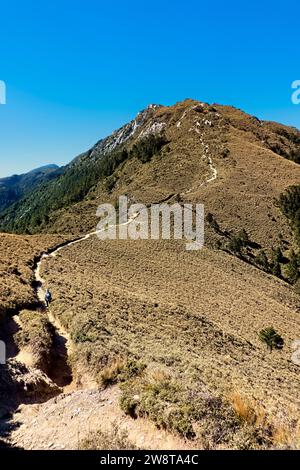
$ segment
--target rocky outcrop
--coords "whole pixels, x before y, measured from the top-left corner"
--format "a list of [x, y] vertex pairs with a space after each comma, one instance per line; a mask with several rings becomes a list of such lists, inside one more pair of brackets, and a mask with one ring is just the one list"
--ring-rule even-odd
[[34, 399], [35, 402], [39, 401], [43, 401], [52, 397], [60, 393], [61, 389], [53, 382], [41, 371], [34, 368], [30, 368], [15, 360], [9, 360], [5, 366], [4, 365], [0, 366], [0, 419], [4, 417], [21, 403], [24, 402], [30, 402]]

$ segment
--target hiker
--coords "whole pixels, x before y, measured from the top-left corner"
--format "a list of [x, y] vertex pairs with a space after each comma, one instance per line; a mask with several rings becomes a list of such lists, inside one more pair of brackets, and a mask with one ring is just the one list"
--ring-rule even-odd
[[51, 303], [52, 298], [51, 291], [50, 293], [49, 289], [46, 289], [45, 296], [45, 301], [46, 307], [49, 307], [50, 301]]

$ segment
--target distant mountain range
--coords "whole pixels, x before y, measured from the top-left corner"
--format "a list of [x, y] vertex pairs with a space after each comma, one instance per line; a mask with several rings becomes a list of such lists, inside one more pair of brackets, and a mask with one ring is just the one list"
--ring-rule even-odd
[[0, 211], [1, 211], [23, 198], [29, 192], [35, 189], [40, 184], [48, 181], [56, 177], [61, 172], [58, 166], [54, 164], [50, 164], [38, 168], [24, 174], [18, 175], [13, 175], [9, 177], [0, 178]]

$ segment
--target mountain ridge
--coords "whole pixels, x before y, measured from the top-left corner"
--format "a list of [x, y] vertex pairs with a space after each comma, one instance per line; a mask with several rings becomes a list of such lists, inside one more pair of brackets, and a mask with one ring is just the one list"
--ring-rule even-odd
[[[40, 186], [6, 213], [7, 221], [14, 230], [42, 233], [34, 235], [1, 234], [3, 252], [8, 254], [3, 260], [2, 291], [12, 304], [24, 306], [24, 293], [30, 299], [49, 287], [52, 294], [51, 308], [44, 312], [44, 320], [59, 328], [65, 339], [71, 338], [64, 357], [71, 366], [75, 389], [66, 395], [70, 408], [78, 410], [77, 393], [86, 384], [81, 378], [82, 371], [111, 393], [117, 391], [119, 400], [113, 404], [129, 417], [149, 420], [200, 448], [219, 448], [250, 449], [299, 447], [299, 367], [292, 359], [292, 343], [300, 334], [298, 295], [292, 285], [300, 277], [298, 251], [292, 228], [297, 222], [299, 191], [290, 190], [284, 199], [279, 198], [292, 185], [300, 188], [300, 166], [295, 162], [299, 149], [299, 131], [275, 123], [263, 122], [234, 108], [188, 100], [169, 107], [152, 107], [77, 158], [55, 179]], [[132, 203], [203, 203], [205, 207], [205, 245], [202, 250], [186, 251], [185, 240], [117, 240], [99, 240], [95, 233], [97, 223], [96, 208], [105, 201], [117, 205], [119, 195], [127, 195]], [[61, 410], [51, 400], [26, 418], [26, 409], [14, 417], [21, 422], [20, 432], [12, 432], [12, 442], [26, 448], [34, 442], [42, 447], [41, 430], [45, 429], [43, 417], [50, 407], [57, 417]], [[35, 309], [21, 313], [21, 319], [26, 318], [16, 339], [26, 339], [32, 322], [35, 328], [22, 353], [36, 350], [37, 337], [42, 351], [38, 321], [43, 315]], [[284, 347], [269, 353], [259, 334], [271, 325], [283, 339]], [[70, 445], [64, 424], [63, 437], [53, 436], [53, 446]], [[53, 346], [49, 353], [54, 357], [57, 352]], [[28, 440], [28, 426], [34, 430]], [[10, 311], [2, 311], [5, 318]]]
[[[271, 161], [277, 156], [283, 157], [288, 161], [300, 162], [300, 131], [281, 124], [261, 120], [233, 107], [207, 103], [188, 99], [172, 106], [150, 105], [142, 111], [131, 121], [115, 131], [109, 136], [98, 141], [92, 148], [76, 157], [52, 180], [41, 185], [5, 211], [0, 212], [0, 228], [4, 231], [35, 233], [42, 231], [53, 231], [59, 218], [77, 205], [86, 202], [92, 205], [93, 198], [110, 199], [120, 184], [124, 189], [125, 194], [129, 188], [127, 183], [121, 184], [124, 178], [118, 176], [122, 170], [129, 171], [134, 168], [138, 180], [141, 175], [140, 187], [144, 188], [143, 194], [135, 188], [136, 195], [132, 195], [135, 199], [139, 196], [141, 203], [146, 196], [147, 202], [158, 200], [160, 193], [162, 200], [168, 193], [180, 194], [183, 199], [188, 199], [188, 195], [193, 192], [193, 176], [199, 172], [199, 180], [208, 179], [213, 156], [220, 161], [221, 166], [233, 167], [235, 163], [231, 156], [226, 141], [234, 137], [239, 140], [239, 154], [244, 150], [243, 142], [252, 147], [249, 151], [262, 153]], [[143, 162], [138, 154], [134, 154], [133, 149], [140, 151], [146, 146], [151, 147], [150, 139], [164, 135], [166, 141], [156, 155], [163, 155], [159, 162], [155, 155], [149, 156], [149, 161]], [[157, 176], [165, 168], [175, 181], [171, 186], [167, 178], [160, 178], [160, 183], [154, 195], [147, 199], [147, 187], [154, 187]], [[209, 152], [206, 157], [202, 153], [203, 141]], [[147, 182], [142, 181], [151, 169], [154, 163], [156, 167], [147, 178]], [[132, 184], [135, 175], [131, 174], [129, 178]], [[177, 183], [173, 176], [180, 173]], [[197, 151], [201, 155], [196, 159]]]
[[29, 192], [36, 188], [40, 184], [54, 177], [54, 174], [58, 174], [60, 170], [59, 166], [54, 164], [48, 164], [34, 169], [28, 172], [20, 174], [16, 174], [6, 177], [0, 178], [0, 211], [5, 209], [17, 201], [21, 199]]

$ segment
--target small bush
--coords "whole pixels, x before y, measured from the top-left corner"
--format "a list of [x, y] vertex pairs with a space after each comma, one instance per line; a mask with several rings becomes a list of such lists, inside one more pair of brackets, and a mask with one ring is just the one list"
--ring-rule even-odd
[[291, 284], [295, 284], [300, 277], [299, 262], [298, 256], [296, 254], [293, 250], [290, 252], [289, 262], [286, 268], [286, 275], [288, 279]]
[[125, 393], [123, 393], [120, 399], [120, 408], [123, 410], [125, 414], [130, 416], [132, 418], [136, 419], [138, 416], [136, 410], [137, 407], [139, 402], [139, 398], [132, 397], [130, 396]]
[[245, 229], [243, 229], [238, 233], [237, 237], [240, 241], [244, 247], [248, 246], [251, 241], [247, 232]]
[[95, 432], [90, 432], [87, 438], [86, 438], [79, 443], [79, 450], [137, 450], [136, 446], [131, 443], [128, 439], [128, 433], [119, 429], [115, 423], [114, 423], [110, 431], [105, 431], [99, 430]]
[[114, 384], [118, 382], [123, 382], [129, 380], [142, 373], [146, 366], [142, 363], [131, 359], [125, 359], [121, 357], [118, 357], [113, 360], [113, 362], [107, 366], [100, 372], [98, 377], [98, 381], [101, 386], [106, 387]]
[[120, 374], [123, 369], [125, 365], [126, 360], [123, 358], [119, 357], [114, 359], [114, 360], [111, 364], [107, 366], [100, 372], [98, 377], [98, 381], [101, 386], [106, 387], [114, 384], [117, 383], [119, 374]]
[[259, 337], [262, 342], [266, 344], [271, 353], [274, 348], [277, 349], [282, 349], [284, 344], [284, 340], [283, 339], [276, 331], [273, 327], [268, 327], [266, 328], [261, 330], [259, 334]]
[[225, 158], [229, 156], [230, 152], [230, 150], [226, 147], [222, 150], [221, 154], [223, 158]]
[[130, 157], [136, 157], [144, 163], [149, 162], [153, 156], [159, 154], [163, 146], [167, 144], [168, 142], [164, 135], [158, 135], [150, 134], [150, 135], [138, 141], [133, 147], [130, 153]]
[[252, 425], [262, 424], [266, 418], [265, 411], [254, 402], [254, 400], [250, 400], [239, 393], [236, 392], [229, 395], [229, 400], [232, 404], [233, 408], [242, 423], [243, 422]]
[[117, 180], [115, 176], [113, 175], [109, 176], [104, 180], [104, 188], [105, 188], [107, 192], [111, 192], [113, 189], [115, 185]]
[[212, 213], [208, 213], [206, 217], [206, 220], [209, 225], [212, 229], [218, 233], [220, 232], [220, 227], [216, 219]]
[[134, 418], [141, 417], [146, 417], [152, 420], [160, 428], [173, 431], [188, 439], [196, 438], [195, 422], [199, 424], [202, 439], [206, 442], [206, 447], [214, 447], [217, 442], [224, 442], [230, 439], [231, 434], [239, 425], [238, 419], [231, 406], [219, 397], [204, 397], [199, 394], [190, 395], [190, 391], [178, 382], [173, 377], [163, 370], [155, 370], [122, 385], [122, 395], [120, 401], [121, 408], [127, 414]]
[[264, 250], [261, 250], [257, 255], [255, 258], [255, 260], [256, 264], [260, 266], [263, 270], [268, 271], [269, 271], [270, 267], [267, 256]]
[[142, 374], [146, 367], [146, 365], [142, 362], [131, 359], [127, 359], [122, 370], [120, 374], [120, 381], [126, 381], [131, 379]]
[[237, 433], [233, 437], [233, 439], [231, 444], [233, 449], [245, 451], [246, 450], [265, 450], [270, 448], [271, 442], [270, 438], [266, 432], [262, 428], [258, 428], [254, 426], [250, 425], [246, 425], [241, 427]]
[[237, 236], [233, 236], [229, 242], [228, 243], [228, 247], [227, 245], [228, 250], [235, 254], [240, 254], [241, 252], [241, 250], [244, 245], [243, 241], [239, 238]]
[[35, 366], [47, 372], [50, 364], [54, 338], [54, 329], [52, 325], [45, 314], [35, 311], [25, 310], [20, 312], [19, 316], [22, 326], [15, 336], [16, 341], [19, 348], [29, 347], [32, 352], [35, 362]]
[[87, 334], [83, 331], [79, 331], [72, 335], [72, 338], [75, 343], [81, 343], [90, 342], [91, 340]]

